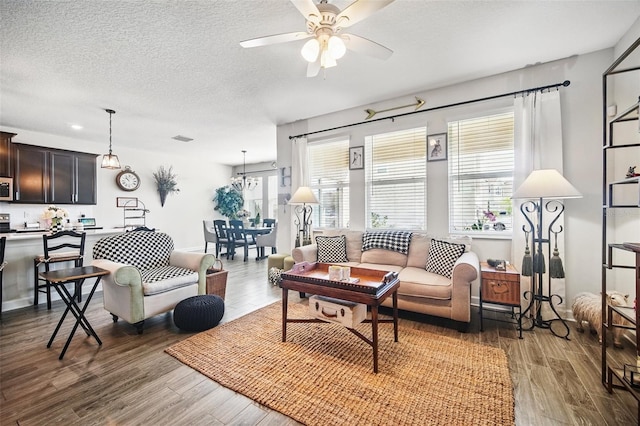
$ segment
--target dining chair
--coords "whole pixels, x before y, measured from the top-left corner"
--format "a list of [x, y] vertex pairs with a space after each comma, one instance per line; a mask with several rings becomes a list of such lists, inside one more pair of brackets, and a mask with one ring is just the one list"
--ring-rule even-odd
[[267, 258], [264, 253], [265, 247], [272, 247], [272, 254], [276, 254], [277, 232], [277, 222], [275, 222], [272, 227], [271, 231], [267, 234], [259, 234], [255, 236], [256, 241], [256, 245], [258, 252], [258, 256], [256, 260]]
[[2, 306], [2, 295], [3, 275], [3, 270], [7, 263], [4, 259], [5, 257], [6, 237], [4, 236], [0, 238], [0, 316], [1, 318]]
[[[51, 284], [47, 281], [39, 277], [39, 266], [43, 264], [46, 272], [50, 272], [50, 265], [63, 262], [73, 262], [74, 267], [83, 267], [86, 232], [79, 233], [74, 231], [62, 231], [56, 233], [43, 235], [43, 242], [44, 254], [34, 257], [34, 305], [38, 305], [39, 293], [45, 293], [47, 297], [47, 309], [51, 309]], [[81, 294], [78, 283], [76, 283], [74, 294], [80, 302]]]
[[220, 256], [220, 250], [221, 246], [225, 246], [227, 251], [226, 254], [228, 260], [230, 251], [230, 245], [231, 241], [228, 230], [227, 223], [225, 220], [214, 220], [213, 222], [216, 239], [216, 257]]
[[213, 221], [203, 220], [203, 226], [204, 236], [205, 242], [204, 253], [207, 253], [208, 243], [212, 243], [216, 244], [216, 258], [219, 254], [219, 246], [217, 243], [217, 238]]
[[266, 218], [264, 219], [263, 220], [263, 225], [266, 227], [273, 227], [276, 222], [276, 219]]
[[245, 230], [243, 221], [239, 220], [229, 220], [229, 234], [231, 241], [230, 245], [228, 247], [228, 251], [232, 249], [231, 255], [231, 259], [234, 260], [235, 250], [238, 247], [244, 247], [244, 261], [248, 261], [248, 251], [251, 245], [255, 247], [256, 242], [253, 235], [249, 235]]

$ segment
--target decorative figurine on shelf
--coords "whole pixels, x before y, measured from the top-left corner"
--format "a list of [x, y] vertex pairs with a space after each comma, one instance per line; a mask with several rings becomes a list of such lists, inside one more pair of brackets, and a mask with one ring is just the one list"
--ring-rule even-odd
[[640, 176], [640, 173], [637, 173], [635, 172], [636, 166], [630, 166], [626, 175], [626, 178], [631, 178], [635, 177]]

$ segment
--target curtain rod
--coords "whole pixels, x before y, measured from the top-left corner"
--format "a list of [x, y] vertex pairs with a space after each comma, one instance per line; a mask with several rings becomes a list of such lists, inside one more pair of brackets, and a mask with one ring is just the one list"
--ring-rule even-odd
[[386, 117], [349, 124], [321, 130], [301, 134], [293, 136], [289, 136], [289, 140], [311, 135], [336, 130], [375, 122], [389, 119], [394, 120], [395, 118], [432, 111], [447, 108], [459, 106], [479, 102], [486, 101], [508, 96], [516, 96], [522, 94], [527, 94], [554, 88], [562, 86], [566, 87], [570, 85], [570, 80], [565, 80], [564, 82], [517, 91], [481, 98], [444, 105], [421, 110], [398, 114]]

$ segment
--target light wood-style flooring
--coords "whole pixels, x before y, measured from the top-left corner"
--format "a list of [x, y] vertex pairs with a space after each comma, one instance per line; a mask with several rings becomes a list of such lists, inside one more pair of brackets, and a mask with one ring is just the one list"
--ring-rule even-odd
[[[102, 307], [102, 296], [98, 293], [91, 302], [87, 315], [104, 344], [100, 347], [81, 331], [76, 334], [63, 361], [57, 358], [72, 325], [68, 319], [51, 349], [45, 346], [64, 308], [62, 301], [55, 302], [51, 312], [43, 305], [2, 313], [0, 328], [0, 424], [47, 425], [58, 423], [69, 425], [288, 425], [296, 422], [220, 385], [179, 362], [164, 352], [165, 347], [193, 335], [176, 329], [170, 312], [146, 321], [144, 334], [138, 336], [134, 327], [121, 320], [116, 324]], [[508, 354], [515, 395], [516, 424], [522, 425], [637, 425], [635, 399], [620, 389], [609, 395], [601, 383], [600, 348], [596, 336], [576, 333], [573, 322], [569, 341], [552, 336], [548, 330], [540, 329], [526, 333], [521, 341], [513, 324], [485, 320], [485, 331], [480, 333], [477, 315], [467, 333], [460, 333], [439, 319], [410, 315], [404, 316], [431, 324], [430, 331], [481, 344], [500, 347]], [[281, 290], [268, 284], [266, 277], [267, 261], [243, 261], [240, 255], [234, 260], [224, 261], [224, 268], [229, 270], [225, 314], [222, 322], [227, 322], [280, 299]], [[303, 303], [296, 294], [290, 294], [290, 302]], [[630, 344], [625, 342], [626, 351], [631, 351]]]

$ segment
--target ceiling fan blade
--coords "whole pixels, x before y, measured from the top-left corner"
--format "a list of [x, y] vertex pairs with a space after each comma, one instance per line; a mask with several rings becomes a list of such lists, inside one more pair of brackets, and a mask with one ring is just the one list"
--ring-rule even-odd
[[265, 46], [268, 45], [307, 39], [313, 35], [306, 32], [293, 32], [291, 33], [286, 33], [274, 35], [263, 37], [247, 40], [240, 42], [240, 45], [245, 48]]
[[321, 64], [320, 59], [319, 57], [315, 62], [312, 62], [308, 63], [307, 72], [307, 77], [313, 77], [317, 76], [321, 68]]
[[290, 0], [294, 5], [306, 19], [317, 24], [320, 20], [321, 15], [315, 3], [311, 0]]
[[389, 58], [393, 53], [393, 51], [382, 45], [362, 37], [351, 34], [342, 34], [341, 37], [344, 41], [346, 48], [352, 51], [364, 54], [378, 59], [385, 60]]
[[346, 28], [366, 18], [394, 1], [394, 0], [357, 0], [337, 15], [336, 19], [337, 25], [341, 28]]

